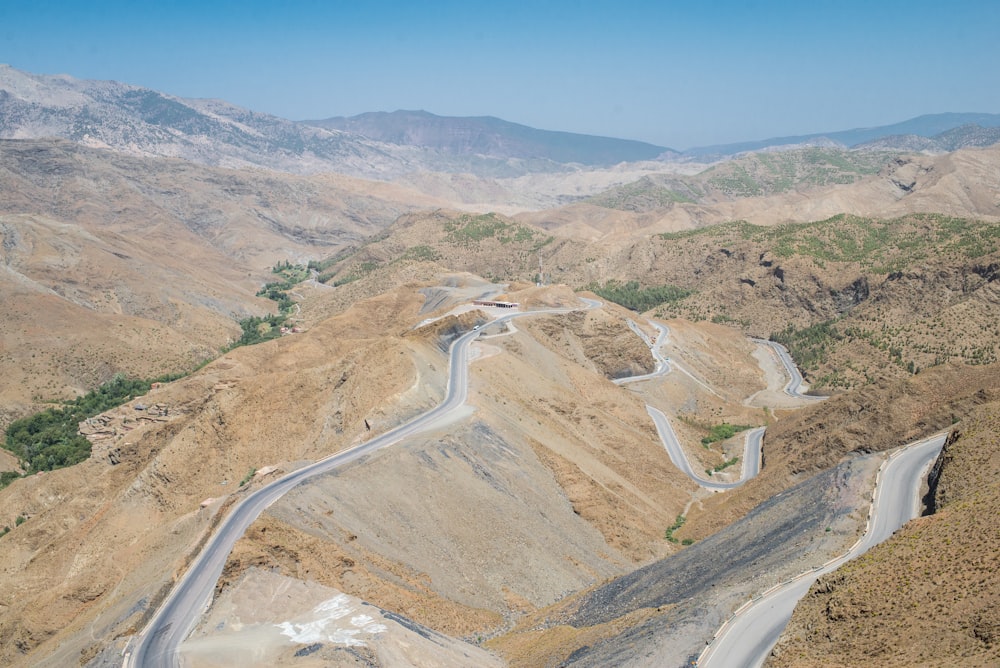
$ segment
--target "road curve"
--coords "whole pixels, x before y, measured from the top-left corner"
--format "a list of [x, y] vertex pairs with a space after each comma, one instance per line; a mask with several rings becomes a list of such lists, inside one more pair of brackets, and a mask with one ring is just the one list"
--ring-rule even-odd
[[[672, 428], [666, 415], [657, 409], [647, 405], [647, 412], [653, 420], [659, 435], [670, 458], [674, 465], [702, 487], [719, 491], [737, 488], [760, 473], [762, 440], [765, 431], [764, 427], [756, 428], [747, 432], [745, 440], [742, 477], [736, 482], [719, 482], [704, 478], [693, 470]], [[664, 376], [672, 371], [672, 367], [668, 359], [662, 355], [661, 348], [665, 342], [669, 331], [667, 327], [651, 320], [647, 321], [658, 333], [655, 340], [651, 340], [646, 333], [642, 331], [634, 321], [629, 320], [628, 325], [649, 347], [656, 364], [654, 371], [643, 375], [617, 379], [612, 382], [619, 385], [647, 380]], [[797, 371], [789, 359], [792, 371], [788, 373], [794, 382]]]
[[752, 339], [758, 343], [767, 346], [773, 350], [785, 369], [789, 377], [789, 381], [784, 388], [784, 392], [789, 395], [800, 399], [821, 400], [826, 398], [813, 395], [804, 395], [800, 393], [800, 389], [804, 381], [800, 371], [792, 359], [786, 347], [776, 342], [764, 339]]
[[670, 373], [672, 369], [669, 360], [662, 355], [661, 348], [665, 341], [668, 334], [668, 328], [664, 325], [650, 321], [646, 321], [658, 332], [655, 340], [651, 340], [638, 326], [633, 320], [627, 320], [628, 325], [648, 346], [656, 364], [654, 371], [648, 374], [615, 379], [613, 382], [618, 385], [642, 381], [660, 377]]
[[913, 443], [893, 453], [883, 465], [875, 490], [868, 526], [864, 535], [847, 553], [823, 565], [769, 591], [743, 608], [720, 629], [714, 641], [705, 650], [698, 661], [700, 666], [727, 668], [756, 668], [764, 663], [788, 622], [798, 601], [804, 596], [818, 577], [831, 572], [888, 538], [900, 527], [919, 513], [919, 493], [926, 471], [939, 454], [946, 438], [946, 434], [939, 435]]
[[759, 427], [746, 432], [743, 460], [743, 472], [741, 477], [738, 481], [730, 482], [720, 482], [707, 479], [695, 473], [680, 444], [666, 415], [657, 409], [647, 405], [647, 412], [653, 420], [659, 435], [674, 465], [701, 486], [708, 489], [719, 490], [726, 490], [738, 487], [757, 475], [760, 470], [760, 460], [761, 444], [765, 428]]
[[[480, 332], [475, 330], [458, 337], [449, 347], [450, 369], [446, 397], [437, 407], [369, 441], [321, 460], [288, 474], [252, 493], [232, 509], [213, 534], [146, 627], [134, 640], [134, 649], [126, 649], [123, 668], [172, 667], [179, 665], [177, 650], [209, 605], [212, 593], [233, 546], [255, 519], [272, 503], [296, 486], [313, 477], [329, 472], [432, 427], [434, 422], [463, 405], [468, 395], [468, 348]], [[505, 314], [492, 322], [499, 323], [526, 316], [567, 313], [578, 309], [543, 309], [535, 311]], [[582, 298], [586, 309], [599, 308], [601, 302]]]

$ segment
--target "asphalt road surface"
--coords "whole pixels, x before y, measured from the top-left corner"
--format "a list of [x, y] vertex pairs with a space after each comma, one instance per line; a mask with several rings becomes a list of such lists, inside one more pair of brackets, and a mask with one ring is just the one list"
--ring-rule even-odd
[[[134, 640], [134, 647], [126, 648], [123, 668], [172, 667], [179, 665], [178, 648], [210, 604], [213, 591], [233, 546], [255, 519], [272, 503], [296, 486], [309, 479], [363, 458], [378, 450], [432, 428], [434, 422], [464, 405], [468, 392], [468, 352], [470, 344], [481, 332], [473, 330], [456, 339], [450, 346], [450, 373], [445, 400], [435, 408], [392, 430], [367, 442], [336, 454], [295, 471], [254, 492], [235, 507], [220, 525], [146, 627]], [[492, 322], [499, 323], [523, 316], [565, 313], [579, 309], [545, 309], [529, 312], [507, 313]], [[589, 310], [602, 304], [594, 300], [581, 299]]]
[[690, 464], [665, 414], [647, 404], [647, 412], [653, 420], [662, 441], [673, 464], [691, 478], [699, 485], [707, 489], [722, 490], [732, 489], [740, 486], [760, 472], [760, 451], [765, 428], [761, 427], [748, 431], [745, 440], [743, 460], [743, 473], [739, 481], [731, 482], [720, 482], [705, 478], [695, 473]]
[[[705, 489], [725, 490], [737, 487], [759, 474], [760, 469], [762, 440], [765, 429], [761, 427], [748, 431], [745, 441], [743, 460], [743, 473], [739, 481], [731, 482], [720, 482], [704, 478], [693, 470], [665, 414], [647, 404], [647, 412], [653, 420], [662, 441], [673, 464]], [[669, 360], [663, 356], [660, 350], [668, 334], [668, 328], [664, 325], [651, 321], [647, 322], [659, 332], [654, 342], [631, 319], [628, 326], [648, 345], [656, 363], [654, 371], [648, 374], [614, 380], [616, 384], [632, 383], [664, 376], [672, 371]], [[797, 397], [797, 389], [801, 379], [797, 369], [785, 351], [788, 362], [785, 366], [791, 379], [785, 390]], [[799, 383], [794, 383], [797, 376]]]
[[768, 346], [773, 350], [784, 367], [790, 379], [784, 389], [785, 393], [797, 398], [822, 400], [824, 397], [809, 395], [804, 395], [799, 392], [804, 380], [802, 376], [787, 350], [783, 345], [769, 340], [761, 339], [753, 339], [757, 342]]
[[797, 602], [805, 595], [817, 578], [838, 568], [888, 538], [899, 528], [919, 513], [919, 494], [926, 471], [941, 451], [946, 435], [940, 435], [912, 444], [892, 455], [884, 466], [876, 490], [868, 529], [860, 541], [847, 553], [766, 593], [740, 612], [724, 626], [714, 641], [701, 655], [698, 665], [723, 668], [756, 668], [764, 663], [792, 615]]

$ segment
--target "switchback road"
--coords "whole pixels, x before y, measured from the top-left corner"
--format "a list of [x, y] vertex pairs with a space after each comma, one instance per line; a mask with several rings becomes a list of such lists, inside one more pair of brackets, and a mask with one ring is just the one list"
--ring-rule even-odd
[[[666, 415], [657, 409], [647, 405], [647, 412], [653, 420], [659, 435], [670, 458], [674, 465], [704, 488], [722, 491], [739, 487], [760, 472], [762, 439], [766, 428], [761, 427], [748, 431], [745, 440], [743, 460], [743, 472], [741, 478], [734, 482], [720, 482], [707, 479], [695, 473], [686, 456]], [[649, 347], [656, 364], [654, 371], [643, 375], [617, 379], [613, 382], [619, 385], [647, 380], [664, 376], [672, 371], [672, 366], [669, 360], [662, 354], [661, 350], [669, 331], [666, 326], [650, 320], [649, 324], [658, 331], [656, 339], [652, 341], [638, 326], [634, 321], [629, 320], [628, 325]], [[783, 356], [788, 359], [787, 363], [783, 361], [791, 379], [785, 390], [794, 396], [799, 396], [797, 392], [802, 379], [786, 351]]]
[[647, 412], [653, 420], [662, 441], [672, 462], [699, 485], [707, 489], [720, 490], [726, 490], [738, 487], [757, 475], [760, 471], [761, 451], [761, 446], [765, 428], [761, 427], [748, 431], [745, 440], [743, 460], [743, 472], [740, 480], [732, 482], [720, 482], [707, 479], [695, 473], [690, 464], [672, 428], [666, 415], [653, 407], [647, 405]]

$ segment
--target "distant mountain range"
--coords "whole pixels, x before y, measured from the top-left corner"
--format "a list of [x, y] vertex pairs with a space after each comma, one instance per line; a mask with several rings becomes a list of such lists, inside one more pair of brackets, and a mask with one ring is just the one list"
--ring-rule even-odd
[[[722, 158], [742, 153], [772, 149], [776, 147], [812, 145], [858, 148], [873, 146], [880, 148], [890, 148], [894, 143], [905, 150], [949, 150], [969, 146], [984, 146], [996, 143], [997, 139], [989, 140], [995, 133], [982, 133], [983, 129], [1000, 128], [1000, 114], [974, 113], [943, 113], [924, 115], [891, 125], [795, 136], [776, 137], [770, 139], [692, 148], [684, 152], [684, 156], [704, 158]], [[941, 142], [917, 142], [919, 147], [911, 148], [905, 145], [909, 138], [916, 137], [939, 140], [944, 135], [960, 128], [967, 128], [950, 138], [945, 137]], [[960, 135], [966, 137], [977, 136], [987, 143], [978, 143], [972, 138], [966, 143], [958, 145]]]
[[423, 111], [401, 111], [297, 122], [237, 107], [221, 100], [180, 98], [146, 88], [110, 81], [79, 80], [65, 75], [36, 75], [0, 64], [0, 138], [23, 139], [55, 137], [135, 155], [174, 157], [212, 166], [264, 168], [295, 173], [334, 172], [374, 179], [390, 179], [417, 172], [467, 173], [483, 177], [514, 177], [526, 174], [612, 166], [619, 163], [658, 160], [713, 161], [746, 152], [806, 145], [937, 151], [994, 144], [1000, 137], [1000, 114], [940, 114], [923, 116], [893, 125], [697, 148], [682, 152], [644, 142], [536, 129], [491, 117], [460, 118], [439, 116]]
[[455, 154], [476, 154], [501, 158], [540, 159], [594, 166], [650, 160], [680, 154], [670, 149], [642, 142], [589, 135], [541, 130], [491, 117], [442, 117], [423, 111], [368, 112], [352, 117], [337, 117], [315, 121], [302, 121], [308, 125], [358, 134], [381, 142], [434, 149]]

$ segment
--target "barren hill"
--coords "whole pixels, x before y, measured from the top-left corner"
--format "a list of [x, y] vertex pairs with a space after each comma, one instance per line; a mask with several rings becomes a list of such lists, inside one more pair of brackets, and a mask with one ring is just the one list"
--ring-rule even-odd
[[129, 157], [57, 140], [0, 141], [0, 225], [4, 313], [2, 339], [7, 354], [0, 356], [1, 373], [16, 381], [3, 384], [1, 415], [23, 414], [31, 402], [73, 396], [121, 372], [147, 377], [190, 369], [240, 333], [234, 319], [271, 310], [274, 304], [254, 295], [271, 274], [268, 268], [280, 261], [304, 262], [333, 252], [380, 230], [402, 213], [434, 201], [394, 185], [365, 182], [332, 175], [308, 177], [207, 168], [183, 161]]

